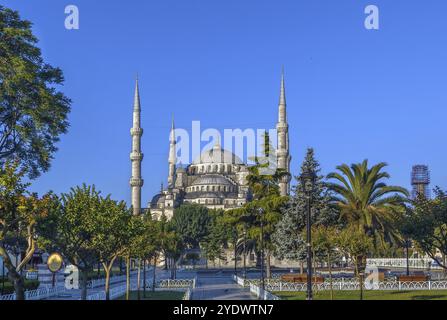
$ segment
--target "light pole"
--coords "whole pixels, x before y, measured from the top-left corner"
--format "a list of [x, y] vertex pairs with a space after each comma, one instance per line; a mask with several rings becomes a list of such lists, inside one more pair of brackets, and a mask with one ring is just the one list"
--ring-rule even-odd
[[244, 240], [243, 256], [243, 260], [244, 276], [244, 280], [245, 280], [247, 276], [246, 263], [246, 247], [247, 233], [246, 226], [244, 226], [244, 232], [243, 237], [244, 235]]
[[259, 208], [258, 211], [259, 211], [259, 215], [261, 219], [261, 285], [262, 291], [260, 297], [261, 301], [263, 299], [263, 295], [265, 288], [264, 268], [264, 221], [263, 223], [264, 215], [264, 210], [263, 208]]
[[409, 248], [411, 244], [410, 240], [408, 239], [405, 240], [406, 250], [406, 275], [409, 276], [410, 274], [409, 257]]
[[311, 209], [312, 195], [314, 190], [315, 180], [316, 178], [315, 173], [307, 169], [303, 171], [300, 178], [301, 180], [302, 187], [307, 199], [306, 229], [307, 233], [306, 245], [307, 249], [307, 300], [313, 300], [312, 289], [312, 259], [311, 236]]

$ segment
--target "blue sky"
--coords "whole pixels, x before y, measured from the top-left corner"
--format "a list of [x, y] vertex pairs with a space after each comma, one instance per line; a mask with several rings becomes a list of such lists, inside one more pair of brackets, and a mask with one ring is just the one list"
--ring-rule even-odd
[[[313, 146], [325, 174], [332, 171], [337, 164], [359, 162], [367, 158], [373, 163], [386, 160], [391, 178], [390, 183], [409, 187], [411, 166], [420, 163], [430, 165], [433, 184], [447, 189], [446, 157], [447, 54], [445, 13], [447, 9], [446, 1], [325, 0], [226, 0], [101, 1], [81, 0], [1, 0], [1, 4], [20, 11], [22, 17], [32, 21], [45, 58], [48, 62], [63, 69], [66, 79], [63, 90], [73, 101], [69, 133], [62, 137], [51, 170], [32, 183], [32, 190], [43, 193], [51, 189], [59, 193], [81, 183], [95, 184], [101, 190], [117, 199], [129, 200], [130, 152], [134, 79], [139, 73], [142, 105], [143, 143], [144, 160], [143, 165], [143, 205], [157, 192], [162, 181], [166, 182], [169, 132], [171, 113], [175, 114], [177, 126], [189, 129], [193, 120], [200, 120], [203, 128], [272, 128], [276, 123], [281, 65], [285, 65], [293, 172], [297, 173], [307, 146]], [[364, 28], [364, 7], [373, 3], [380, 8], [380, 31], [369, 31]], [[64, 7], [70, 4], [78, 5], [80, 12], [80, 30], [67, 31], [64, 27]]]

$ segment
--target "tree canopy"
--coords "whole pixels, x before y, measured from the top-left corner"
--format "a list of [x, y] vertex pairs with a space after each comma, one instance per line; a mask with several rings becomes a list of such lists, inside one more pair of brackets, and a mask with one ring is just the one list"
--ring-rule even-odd
[[37, 177], [40, 173], [48, 170], [53, 156], [57, 149], [56, 144], [59, 140], [59, 136], [67, 131], [68, 125], [67, 117], [69, 113], [71, 101], [61, 92], [57, 90], [57, 86], [63, 84], [64, 78], [61, 70], [45, 63], [40, 50], [36, 45], [38, 41], [32, 32], [30, 21], [22, 20], [17, 12], [0, 5], [0, 165], [11, 159], [19, 160], [22, 167], [26, 168], [30, 177]]

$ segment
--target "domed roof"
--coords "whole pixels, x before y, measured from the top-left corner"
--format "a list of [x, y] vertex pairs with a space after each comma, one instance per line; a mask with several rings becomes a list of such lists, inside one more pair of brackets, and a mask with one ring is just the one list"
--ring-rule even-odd
[[151, 203], [151, 207], [158, 206], [156, 205], [160, 204], [164, 203], [165, 199], [166, 198], [164, 194], [158, 194], [156, 195], [155, 195], [152, 199], [150, 203]]
[[227, 164], [243, 164], [242, 160], [233, 153], [229, 151], [224, 149], [218, 144], [211, 149], [203, 152], [193, 161], [193, 165], [200, 164], [218, 164], [222, 163]]
[[229, 180], [224, 177], [220, 175], [207, 174], [199, 177], [192, 183], [193, 187], [195, 185], [227, 185], [229, 186], [233, 184], [229, 181]]

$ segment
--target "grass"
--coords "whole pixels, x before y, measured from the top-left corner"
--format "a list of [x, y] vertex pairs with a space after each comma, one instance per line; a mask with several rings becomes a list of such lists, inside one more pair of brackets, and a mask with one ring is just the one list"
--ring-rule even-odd
[[[141, 299], [142, 300], [182, 300], [184, 295], [185, 295], [185, 292], [181, 291], [156, 291], [154, 292], [150, 291], [146, 291], [146, 296], [144, 299], [143, 295], [143, 291], [140, 291]], [[129, 300], [138, 300], [137, 297], [137, 291], [131, 291], [130, 294]], [[123, 296], [117, 299], [118, 300], [126, 300], [126, 296], [124, 294]]]
[[[366, 290], [364, 293], [364, 300], [447, 300], [447, 290], [426, 290], [404, 291], [375, 291]], [[334, 291], [334, 300], [359, 300], [360, 295], [360, 291]], [[306, 292], [274, 292], [274, 294], [284, 300], [305, 300], [306, 296]], [[314, 292], [314, 300], [330, 300], [330, 291], [322, 291], [320, 292]]]

